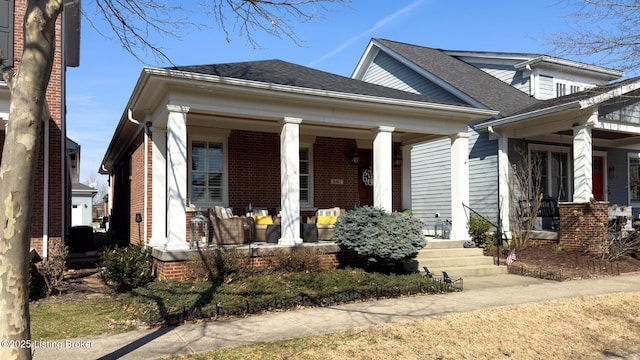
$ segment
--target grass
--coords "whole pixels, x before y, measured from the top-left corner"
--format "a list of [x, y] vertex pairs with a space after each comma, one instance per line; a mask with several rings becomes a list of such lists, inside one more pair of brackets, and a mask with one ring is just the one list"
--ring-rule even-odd
[[132, 324], [130, 315], [124, 309], [120, 300], [109, 298], [97, 299], [58, 303], [51, 303], [37, 302], [30, 304], [31, 330], [33, 340], [43, 340], [62, 339], [123, 332], [136, 329]]
[[342, 303], [378, 297], [387, 297], [429, 292], [443, 292], [442, 285], [419, 274], [401, 275], [369, 273], [359, 269], [336, 270], [336, 269], [316, 272], [288, 273], [271, 274], [255, 273], [228, 276], [224, 281], [159, 281], [115, 297], [87, 300], [50, 302], [42, 301], [31, 303], [32, 339], [50, 340], [122, 332], [135, 329], [138, 323], [153, 326], [179, 324], [187, 320], [225, 318], [281, 309]]
[[226, 348], [200, 355], [171, 357], [171, 359], [303, 359], [470, 359], [599, 359], [605, 357], [617, 358], [640, 351], [640, 315], [637, 310], [640, 306], [640, 293], [630, 293], [560, 300], [488, 309], [471, 312], [357, 329], [320, 336], [295, 339], [231, 348]]
[[155, 282], [126, 294], [122, 299], [137, 318], [153, 326], [163, 324], [175, 324], [187, 320], [195, 320], [205, 318], [223, 318], [231, 316], [242, 316], [248, 313], [259, 313], [276, 309], [287, 309], [302, 306], [320, 306], [381, 297], [393, 297], [410, 294], [443, 292], [442, 285], [420, 274], [401, 275], [370, 273], [360, 269], [352, 269], [340, 270], [334, 269], [315, 272], [283, 273], [267, 274], [263, 273], [247, 274], [228, 277], [223, 282], [193, 281], [177, 281]]

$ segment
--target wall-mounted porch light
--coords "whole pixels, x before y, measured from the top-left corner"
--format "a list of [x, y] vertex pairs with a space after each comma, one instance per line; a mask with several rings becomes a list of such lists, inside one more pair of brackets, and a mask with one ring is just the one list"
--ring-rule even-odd
[[360, 157], [357, 151], [357, 149], [353, 148], [352, 148], [349, 154], [349, 157], [351, 164], [356, 165], [359, 163]]

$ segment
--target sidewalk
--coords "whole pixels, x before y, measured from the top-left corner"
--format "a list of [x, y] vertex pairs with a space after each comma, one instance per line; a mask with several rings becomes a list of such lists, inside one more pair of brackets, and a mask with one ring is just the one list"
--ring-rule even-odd
[[310, 336], [360, 327], [470, 311], [485, 308], [544, 301], [555, 299], [640, 291], [640, 272], [606, 278], [560, 282], [548, 281], [512, 275], [502, 275], [464, 279], [464, 292], [385, 300], [336, 306], [275, 313], [238, 319], [129, 332], [121, 334], [56, 341], [35, 350], [34, 360], [55, 359], [154, 359], [182, 354], [200, 353], [220, 348], [290, 338]]

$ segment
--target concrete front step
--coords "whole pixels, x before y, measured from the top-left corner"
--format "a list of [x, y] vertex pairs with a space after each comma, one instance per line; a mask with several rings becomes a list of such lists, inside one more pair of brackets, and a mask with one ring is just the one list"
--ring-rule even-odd
[[464, 257], [442, 257], [426, 259], [422, 258], [417, 259], [419, 264], [426, 266], [430, 268], [461, 267], [469, 267], [474, 266], [493, 265], [493, 260], [491, 257], [483, 256], [466, 256]]
[[423, 268], [425, 266], [433, 273], [438, 276], [442, 275], [442, 271], [446, 271], [451, 277], [456, 278], [487, 276], [507, 273], [506, 266], [498, 267], [493, 264], [493, 258], [489, 256], [484, 256], [482, 248], [464, 248], [465, 241], [457, 241], [453, 240], [428, 238], [427, 246], [419, 252], [416, 258], [420, 271], [424, 271]]
[[435, 239], [431, 237], [427, 237], [427, 244], [425, 249], [434, 249], [457, 248], [464, 248], [464, 241], [457, 240], [441, 239]]
[[431, 259], [441, 257], [456, 257], [479, 256], [484, 256], [483, 249], [479, 248], [446, 248], [438, 249], [430, 248], [426, 248], [421, 250], [418, 254], [417, 259]]

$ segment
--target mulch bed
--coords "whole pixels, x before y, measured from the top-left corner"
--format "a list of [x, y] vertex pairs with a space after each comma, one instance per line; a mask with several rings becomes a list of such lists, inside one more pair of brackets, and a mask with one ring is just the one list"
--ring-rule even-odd
[[559, 250], [553, 245], [542, 245], [516, 251], [517, 261], [510, 265], [517, 268], [513, 270], [521, 270], [534, 274], [547, 274], [553, 277], [557, 280], [571, 280], [610, 276], [640, 271], [640, 259], [628, 256], [622, 257], [613, 261], [605, 260], [601, 259], [594, 255], [577, 250]]

